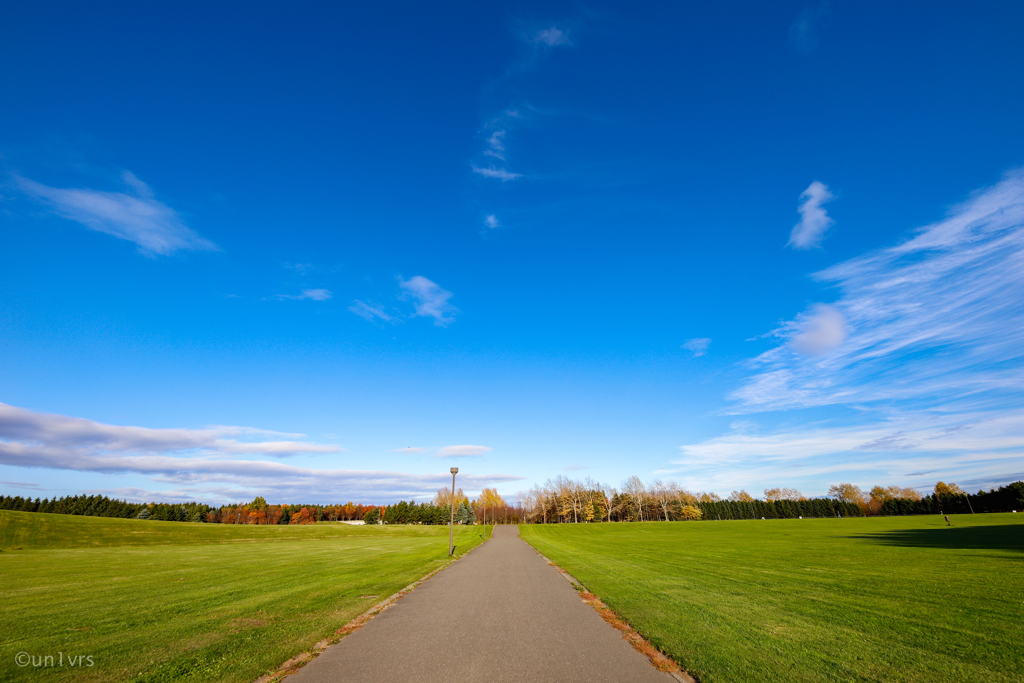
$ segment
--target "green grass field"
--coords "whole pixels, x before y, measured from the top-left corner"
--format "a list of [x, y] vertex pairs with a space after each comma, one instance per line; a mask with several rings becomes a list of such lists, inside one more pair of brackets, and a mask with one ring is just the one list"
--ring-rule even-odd
[[[0, 681], [251, 681], [328, 636], [366, 609], [445, 563], [448, 547], [448, 527], [316, 525], [310, 526], [232, 526], [114, 519], [0, 511], [0, 658]], [[93, 666], [18, 667], [14, 659], [19, 651], [35, 655], [92, 656]], [[456, 528], [457, 555], [483, 542], [484, 526]]]
[[1024, 681], [1024, 515], [1018, 513], [953, 517], [953, 528], [937, 516], [928, 517], [521, 526], [522, 537], [573, 575], [650, 640], [705, 683], [771, 681], [907, 681], [934, 683], [942, 681]]

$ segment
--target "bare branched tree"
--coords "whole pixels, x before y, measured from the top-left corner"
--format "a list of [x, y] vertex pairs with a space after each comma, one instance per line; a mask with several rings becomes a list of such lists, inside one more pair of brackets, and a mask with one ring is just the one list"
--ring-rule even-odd
[[623, 483], [623, 491], [630, 499], [637, 511], [640, 521], [644, 521], [644, 510], [646, 501], [648, 494], [647, 489], [642, 480], [634, 474]]

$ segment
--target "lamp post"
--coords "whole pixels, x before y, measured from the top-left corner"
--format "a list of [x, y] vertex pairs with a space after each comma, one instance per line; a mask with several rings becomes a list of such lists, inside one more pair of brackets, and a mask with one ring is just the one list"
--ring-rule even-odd
[[458, 468], [456, 467], [449, 468], [453, 478], [452, 488], [451, 509], [450, 532], [449, 557], [451, 557], [453, 553], [453, 539], [454, 523], [455, 501], [455, 477], [458, 472]]

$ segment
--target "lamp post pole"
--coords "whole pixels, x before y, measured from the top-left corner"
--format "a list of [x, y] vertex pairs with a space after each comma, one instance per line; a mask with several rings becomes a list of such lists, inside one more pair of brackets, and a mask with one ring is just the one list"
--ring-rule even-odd
[[455, 477], [458, 472], [458, 468], [456, 467], [449, 468], [453, 478], [452, 488], [451, 509], [450, 532], [449, 557], [451, 557], [453, 553], [453, 541], [454, 523], [455, 501]]

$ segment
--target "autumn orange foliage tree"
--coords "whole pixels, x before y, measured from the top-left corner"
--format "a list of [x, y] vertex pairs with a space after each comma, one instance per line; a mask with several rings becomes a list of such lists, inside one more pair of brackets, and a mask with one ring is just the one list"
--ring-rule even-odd
[[298, 524], [314, 524], [316, 520], [312, 511], [308, 507], [304, 507], [296, 514], [291, 516], [289, 523], [293, 525]]

